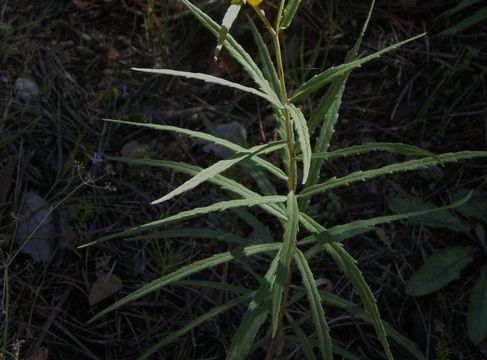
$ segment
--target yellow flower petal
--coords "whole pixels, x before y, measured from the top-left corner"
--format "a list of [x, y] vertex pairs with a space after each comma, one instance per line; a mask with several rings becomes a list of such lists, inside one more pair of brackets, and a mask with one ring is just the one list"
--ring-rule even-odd
[[263, 0], [248, 0], [248, 3], [253, 6], [257, 6], [261, 3], [262, 3]]

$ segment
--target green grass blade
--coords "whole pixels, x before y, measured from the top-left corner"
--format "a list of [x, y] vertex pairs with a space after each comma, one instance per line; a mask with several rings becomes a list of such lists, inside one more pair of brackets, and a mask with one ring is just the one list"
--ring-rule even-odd
[[281, 246], [280, 242], [271, 244], [254, 245], [231, 251], [214, 255], [208, 258], [196, 261], [188, 265], [182, 267], [171, 273], [156, 279], [121, 299], [94, 316], [89, 322], [92, 322], [109, 313], [125, 305], [172, 283], [190, 275], [205, 269], [210, 268], [237, 258], [247, 257], [255, 254], [279, 250]]
[[316, 75], [297, 89], [296, 90], [290, 100], [293, 102], [303, 96], [305, 96], [317, 91], [327, 84], [331, 82], [336, 78], [343, 75], [352, 70], [362, 66], [368, 62], [376, 59], [387, 53], [400, 47], [425, 35], [424, 33], [413, 37], [390, 46], [357, 60], [334, 67], [328, 69], [322, 73]]
[[[245, 70], [257, 84], [262, 91], [274, 99], [275, 102], [279, 103], [279, 108], [283, 107], [278, 96], [271, 87], [268, 81], [264, 77], [261, 71], [252, 58], [243, 48], [231, 35], [227, 35], [226, 39], [223, 45], [228, 51], [232, 57], [233, 57], [242, 65]], [[181, 0], [181, 2], [202, 24], [216, 36], [220, 33], [221, 27], [213, 20], [196, 6], [192, 4], [189, 0]]]
[[313, 274], [303, 253], [297, 248], [295, 255], [295, 260], [298, 268], [301, 274], [303, 284], [306, 290], [309, 302], [319, 341], [319, 346], [323, 360], [329, 360], [333, 358], [332, 349], [332, 344], [329, 332], [329, 328], [325, 316], [320, 297], [317, 290]]
[[[144, 159], [125, 158], [107, 157], [108, 160], [123, 162], [130, 165], [160, 167], [174, 171], [190, 175], [195, 175], [203, 169], [197, 166], [178, 162], [164, 160]], [[262, 196], [251, 190], [237, 182], [221, 175], [217, 175], [208, 181], [221, 187], [222, 189], [240, 196], [244, 198], [254, 198]], [[285, 211], [278, 206], [280, 204], [260, 204], [259, 206], [268, 213], [282, 220], [286, 220]]]
[[266, 99], [270, 103], [275, 106], [282, 107], [281, 102], [274, 98], [274, 97], [253, 88], [245, 86], [220, 78], [211, 75], [200, 73], [196, 73], [190, 72], [165, 69], [136, 68], [134, 68], [131, 70], [162, 75], [166, 75], [189, 78], [190, 79], [195, 79], [228, 87], [240, 90], [260, 97]]
[[281, 29], [287, 29], [290, 25], [300, 4], [301, 0], [289, 0], [284, 10], [280, 26]]
[[355, 172], [340, 178], [334, 177], [322, 183], [316, 184], [305, 189], [297, 197], [307, 197], [339, 187], [343, 186], [347, 186], [353, 183], [364, 181], [374, 178], [389, 174], [427, 168], [438, 164], [439, 160], [441, 163], [454, 162], [461, 160], [483, 157], [487, 157], [487, 151], [461, 151], [463, 152], [451, 153], [447, 153], [438, 155], [434, 158], [425, 158], [406, 161], [401, 163], [397, 163], [389, 165], [376, 169]]
[[124, 241], [135, 241], [143, 239], [146, 240], [150, 240], [154, 239], [157, 240], [161, 239], [178, 238], [207, 239], [225, 242], [231, 244], [235, 244], [243, 246], [249, 245], [249, 240], [236, 235], [232, 233], [226, 233], [218, 230], [214, 230], [206, 228], [187, 228], [153, 232], [144, 236], [139, 235], [132, 238], [125, 238]]
[[253, 229], [264, 243], [269, 243], [274, 242], [274, 238], [268, 228], [255, 216], [248, 211], [242, 208], [235, 208], [233, 211], [246, 223]]
[[200, 207], [189, 210], [183, 211], [177, 214], [158, 220], [138, 226], [129, 229], [124, 231], [103, 237], [93, 242], [79, 246], [81, 248], [116, 238], [132, 236], [141, 232], [157, 228], [165, 225], [172, 224], [213, 212], [221, 211], [238, 207], [245, 207], [266, 204], [277, 203], [286, 201], [286, 196], [258, 196], [260, 197], [253, 198], [241, 199], [218, 202], [208, 206]]
[[174, 341], [190, 331], [201, 324], [225, 312], [230, 309], [243, 303], [247, 300], [249, 296], [242, 296], [235, 299], [231, 300], [224, 304], [215, 307], [210, 310], [209, 311], [193, 320], [182, 328], [172, 332], [163, 338], [157, 343], [153, 345], [142, 354], [137, 360], [143, 360], [148, 359], [164, 346]]
[[253, 20], [248, 16], [247, 17], [248, 21], [250, 25], [255, 44], [256, 44], [260, 60], [262, 64], [263, 70], [265, 77], [269, 80], [272, 87], [275, 93], [278, 94], [280, 91], [279, 78], [278, 80], [277, 72], [269, 52], [268, 48], [265, 43]]
[[441, 32], [439, 35], [452, 35], [467, 29], [487, 19], [487, 6], [486, 6], [476, 11], [476, 12], [472, 15], [464, 19], [457, 24]]
[[298, 137], [302, 154], [303, 164], [303, 178], [302, 183], [305, 184], [308, 178], [309, 174], [312, 153], [310, 141], [310, 136], [308, 130], [308, 126], [305, 118], [301, 111], [296, 107], [292, 103], [286, 106], [290, 114], [295, 128], [298, 134]]
[[282, 141], [273, 143], [256, 146], [242, 153], [236, 154], [234, 158], [226, 160], [221, 160], [209, 167], [203, 170], [187, 181], [164, 196], [152, 202], [151, 204], [159, 204], [185, 192], [190, 190], [214, 177], [219, 174], [229, 169], [242, 161], [260, 153], [267, 153], [281, 149], [287, 145]]
[[[222, 138], [211, 135], [204, 132], [196, 131], [173, 126], [145, 123], [139, 123], [119, 120], [107, 119], [103, 119], [106, 121], [127, 125], [143, 127], [161, 131], [166, 131], [184, 134], [189, 136], [207, 141], [221, 146], [236, 152], [244, 152], [249, 150], [245, 148]], [[287, 176], [283, 171], [271, 163], [254, 155], [251, 160], [280, 179], [287, 181]]]
[[280, 314], [284, 289], [286, 285], [291, 262], [294, 256], [295, 247], [297, 235], [299, 228], [299, 220], [298, 222], [299, 211], [296, 198], [293, 192], [289, 192], [287, 196], [286, 209], [288, 219], [284, 227], [284, 232], [282, 244], [282, 249], [278, 255], [279, 260], [276, 275], [276, 280], [273, 288], [272, 305], [271, 317], [272, 319], [272, 333], [273, 339], [276, 335], [278, 325], [278, 321]]
[[308, 336], [307, 336], [299, 325], [289, 313], [286, 313], [286, 318], [289, 323], [293, 329], [294, 333], [295, 333], [297, 338], [297, 342], [303, 352], [305, 356], [306, 360], [317, 360], [313, 350], [313, 345], [310, 340]]
[[386, 151], [398, 154], [417, 156], [430, 157], [434, 159], [439, 163], [442, 161], [434, 153], [416, 146], [402, 143], [383, 143], [373, 142], [365, 144], [356, 145], [329, 152], [314, 153], [312, 156], [313, 159], [320, 159], [329, 160], [344, 157], [353, 156], [375, 151]]

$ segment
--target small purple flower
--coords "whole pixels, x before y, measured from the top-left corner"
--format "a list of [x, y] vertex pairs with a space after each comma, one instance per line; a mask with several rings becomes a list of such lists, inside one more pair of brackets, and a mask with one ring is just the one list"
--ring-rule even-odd
[[95, 164], [102, 162], [104, 154], [103, 153], [103, 152], [98, 150], [98, 151], [95, 152], [92, 160], [94, 165]]
[[129, 96], [128, 87], [125, 83], [123, 86], [122, 84], [121, 93], [121, 97], [123, 98], [127, 98]]

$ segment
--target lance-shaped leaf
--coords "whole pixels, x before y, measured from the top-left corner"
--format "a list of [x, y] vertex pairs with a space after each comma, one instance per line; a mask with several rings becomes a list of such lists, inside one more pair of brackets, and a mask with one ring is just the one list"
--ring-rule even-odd
[[287, 216], [287, 221], [284, 228], [284, 232], [282, 244], [282, 250], [278, 253], [279, 259], [276, 276], [276, 280], [273, 288], [272, 307], [271, 318], [272, 316], [272, 336], [275, 337], [278, 326], [278, 321], [280, 314], [284, 289], [287, 281], [290, 265], [294, 255], [296, 241], [299, 225], [298, 217], [299, 215], [299, 210], [294, 192], [289, 192], [287, 196], [286, 208]]
[[467, 313], [467, 328], [470, 340], [476, 345], [479, 345], [487, 335], [487, 265], [484, 265], [480, 270], [480, 274], [470, 294], [470, 302]]
[[[320, 290], [319, 294], [323, 301], [331, 306], [335, 306], [344, 310], [355, 317], [359, 318], [371, 324], [370, 316], [361, 308], [352, 302], [328, 292]], [[391, 338], [405, 349], [418, 360], [426, 360], [426, 358], [414, 343], [410, 340], [402, 335], [386, 322], [384, 320], [383, 322], [387, 335]]]
[[298, 137], [302, 154], [303, 168], [303, 178], [302, 183], [305, 184], [308, 178], [310, 169], [311, 159], [312, 153], [310, 141], [310, 137], [306, 120], [304, 116], [300, 110], [292, 104], [286, 106], [287, 107], [295, 128], [298, 134]]
[[93, 317], [89, 322], [93, 322], [106, 314], [119, 308], [146, 295], [158, 290], [178, 280], [205, 269], [213, 267], [231, 260], [250, 256], [259, 253], [275, 251], [280, 249], [281, 245], [280, 243], [274, 243], [272, 244], [254, 245], [239, 249], [234, 250], [227, 252], [214, 255], [208, 258], [197, 261], [182, 267], [171, 273], [154, 280], [111, 305]]
[[[358, 220], [350, 222], [346, 224], [338, 225], [307, 237], [299, 242], [299, 245], [311, 244], [317, 242], [323, 244], [342, 241], [349, 238], [366, 232], [373, 229], [378, 225], [406, 219], [419, 216], [426, 215], [436, 212], [458, 207], [467, 202], [470, 199], [472, 191], [462, 199], [451, 204], [441, 207], [413, 212], [394, 215], [383, 216], [365, 220]], [[300, 221], [307, 229], [312, 231], [315, 228], [313, 219], [302, 213], [300, 215]], [[304, 253], [308, 259], [320, 252], [320, 244], [317, 244]]]
[[275, 106], [282, 107], [281, 102], [277, 99], [265, 93], [250, 87], [249, 87], [220, 78], [207, 74], [173, 70], [167, 69], [134, 68], [132, 70], [149, 73], [174, 76], [200, 80], [207, 82], [221, 85], [240, 90], [260, 97], [266, 99], [270, 103]]
[[[310, 134], [314, 133], [316, 128], [321, 124], [321, 127], [318, 138], [315, 143], [314, 148], [315, 153], [327, 151], [338, 120], [341, 103], [348, 77], [351, 70], [333, 80], [324, 97], [319, 102], [317, 107], [311, 114], [308, 124]], [[349, 63], [357, 58], [358, 52], [372, 13], [376, 1], [372, 0], [367, 17], [363, 25], [362, 30], [353, 47], [348, 52], [345, 59], [345, 63]], [[321, 169], [324, 163], [324, 159], [312, 159], [310, 170], [309, 180], [306, 186], [312, 186], [318, 182]], [[301, 210], [305, 210], [309, 203], [310, 197], [303, 197], [299, 202]]]
[[225, 171], [242, 161], [260, 153], [267, 153], [281, 149], [285, 146], [285, 142], [282, 141], [273, 143], [256, 146], [242, 153], [238, 153], [233, 159], [225, 160], [221, 160], [200, 172], [195, 176], [164, 196], [152, 202], [152, 204], [158, 204], [168, 200], [176, 196], [192, 189], [204, 182]]
[[279, 81], [276, 69], [270, 55], [268, 48], [265, 43], [253, 20], [248, 16], [248, 21], [250, 25], [254, 40], [255, 44], [256, 44], [260, 60], [262, 64], [264, 74], [266, 78], [270, 83], [275, 93], [280, 93], [280, 88]]
[[[223, 44], [223, 45], [234, 58], [242, 65], [244, 69], [258, 85], [261, 90], [273, 98], [276, 102], [280, 103], [279, 96], [274, 91], [263, 75], [261, 71], [252, 58], [232, 36], [228, 34]], [[217, 37], [221, 29], [221, 27], [206, 14], [188, 0], [181, 0], [181, 2], [189, 11], [193, 13], [198, 20]], [[277, 107], [281, 108], [282, 104]]]
[[310, 303], [311, 310], [317, 333], [319, 342], [319, 346], [323, 360], [328, 360], [333, 358], [332, 351], [332, 344], [329, 332], [329, 328], [327, 323], [319, 294], [315, 282], [313, 274], [303, 253], [298, 248], [296, 251], [295, 258], [297, 266], [301, 274], [302, 281], [307, 293], [309, 303]]
[[[375, 300], [371, 291], [364, 279], [352, 256], [344, 249], [341, 243], [335, 242], [329, 243], [321, 244], [322, 248], [329, 253], [352, 284], [354, 289], [363, 301], [365, 309], [370, 316], [373, 326], [385, 352], [387, 359], [392, 360], [392, 356], [388, 342], [387, 337]], [[323, 233], [327, 230], [308, 216], [303, 223], [311, 233]]]
[[344, 75], [344, 74], [365, 64], [370, 61], [374, 60], [391, 51], [400, 47], [425, 35], [424, 33], [385, 48], [374, 53], [354, 61], [330, 68], [320, 74], [316, 75], [297, 89], [296, 90], [290, 100], [294, 102], [294, 101], [303, 96], [308, 95], [318, 90], [338, 77]]
[[[102, 119], [105, 121], [134, 126], [143, 127], [160, 131], [165, 131], [178, 133], [187, 135], [191, 137], [207, 141], [237, 152], [244, 152], [249, 150], [226, 139], [215, 136], [204, 132], [186, 129], [174, 126], [148, 123], [139, 123], [127, 121], [110, 119]], [[257, 156], [253, 156], [250, 160], [280, 179], [287, 181], [287, 176], [281, 169], [269, 162]]]
[[329, 160], [344, 157], [353, 156], [375, 151], [386, 151], [398, 154], [417, 156], [430, 157], [434, 159], [439, 163], [441, 163], [441, 159], [431, 152], [413, 145], [398, 143], [387, 143], [374, 142], [370, 143], [351, 146], [329, 152], [312, 153], [312, 159], [322, 159]]
[[[193, 176], [203, 170], [201, 167], [184, 163], [165, 160], [143, 159], [125, 158], [107, 157], [108, 160], [119, 161], [132, 165], [144, 166], [159, 167], [186, 174]], [[262, 196], [234, 180], [221, 175], [217, 175], [209, 180], [208, 181], [217, 185], [229, 192], [245, 198], [256, 198]], [[278, 203], [274, 203], [270, 204], [263, 204], [257, 205], [268, 213], [282, 220], [286, 220], [284, 208], [284, 204]]]
[[131, 228], [127, 230], [114, 234], [109, 235], [87, 244], [85, 244], [79, 247], [80, 248], [86, 247], [98, 243], [116, 238], [132, 236], [139, 233], [167, 225], [176, 223], [185, 220], [213, 212], [221, 211], [233, 208], [239, 207], [254, 206], [262, 204], [266, 204], [277, 203], [286, 201], [286, 196], [259, 196], [254, 198], [241, 199], [218, 202], [208, 206], [195, 208], [190, 210], [180, 212], [180, 213], [155, 221]]
[[462, 270], [473, 261], [473, 248], [469, 246], [456, 246], [452, 247], [448, 247], [437, 252], [428, 259], [413, 275], [406, 283], [406, 293], [411, 296], [422, 296], [431, 293], [440, 289], [459, 277]]
[[231, 345], [227, 355], [227, 360], [242, 360], [247, 359], [258, 330], [266, 319], [269, 312], [270, 303], [269, 296], [274, 286], [277, 271], [279, 263], [280, 255], [282, 248], [282, 242], [279, 250], [270, 265], [259, 288], [249, 304], [248, 310], [245, 314], [237, 331], [232, 338]]
[[281, 29], [287, 29], [290, 25], [300, 4], [301, 0], [289, 0], [284, 10], [280, 26]]
[[461, 151], [463, 152], [451, 153], [447, 153], [438, 155], [434, 158], [427, 158], [417, 159], [389, 165], [376, 169], [355, 172], [340, 178], [334, 177], [322, 183], [316, 184], [305, 189], [297, 196], [300, 197], [310, 196], [343, 186], [347, 186], [353, 183], [364, 181], [374, 178], [389, 174], [427, 168], [438, 164], [439, 160], [441, 163], [454, 162], [461, 160], [483, 157], [487, 157], [487, 151]]

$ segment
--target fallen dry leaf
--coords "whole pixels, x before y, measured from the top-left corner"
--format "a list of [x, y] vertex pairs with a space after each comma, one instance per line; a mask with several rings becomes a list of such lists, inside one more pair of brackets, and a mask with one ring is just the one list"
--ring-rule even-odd
[[123, 285], [122, 280], [117, 276], [113, 274], [101, 274], [93, 284], [90, 290], [89, 297], [89, 303], [91, 306], [96, 304], [117, 292], [122, 289]]
[[33, 192], [28, 192], [24, 194], [18, 217], [19, 221], [15, 238], [17, 244], [22, 247], [22, 252], [31, 256], [34, 262], [47, 262], [51, 257], [55, 248], [55, 242], [60, 233], [53, 214], [49, 209], [49, 204], [40, 196]]

